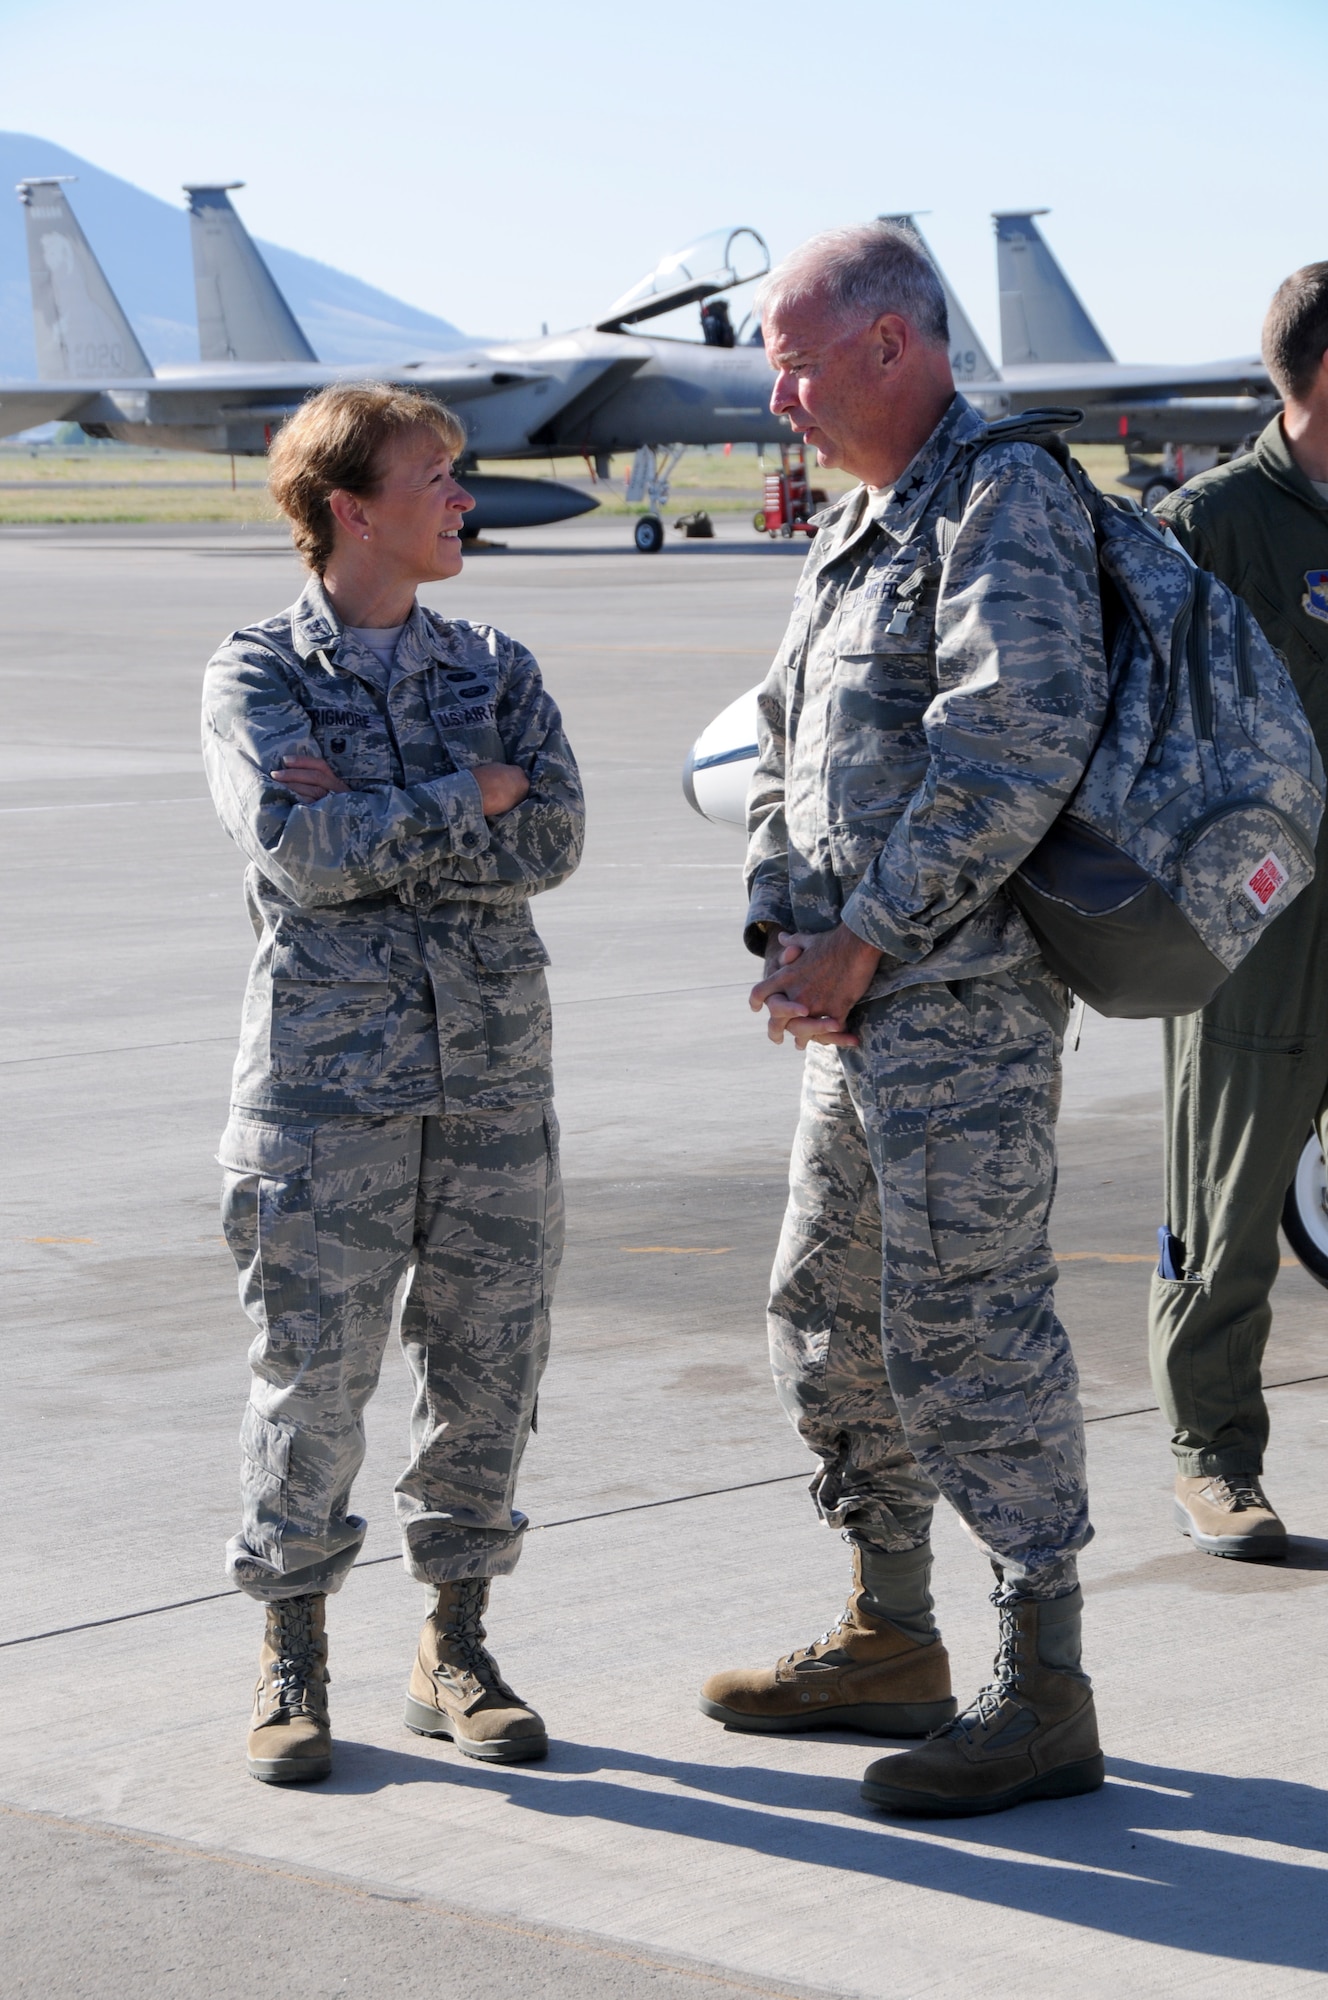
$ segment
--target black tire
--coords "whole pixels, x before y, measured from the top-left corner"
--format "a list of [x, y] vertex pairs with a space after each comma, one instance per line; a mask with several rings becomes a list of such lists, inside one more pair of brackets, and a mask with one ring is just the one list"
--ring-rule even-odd
[[638, 519], [634, 532], [634, 540], [637, 550], [643, 553], [657, 553], [663, 548], [665, 540], [665, 531], [662, 521], [654, 515], [644, 515]]
[[1311, 1134], [1300, 1154], [1292, 1181], [1286, 1193], [1282, 1214], [1282, 1226], [1290, 1246], [1305, 1269], [1320, 1284], [1328, 1289], [1328, 1175], [1317, 1134]]
[[1141, 504], [1145, 510], [1151, 511], [1161, 504], [1175, 489], [1175, 482], [1160, 476], [1149, 481], [1141, 491]]

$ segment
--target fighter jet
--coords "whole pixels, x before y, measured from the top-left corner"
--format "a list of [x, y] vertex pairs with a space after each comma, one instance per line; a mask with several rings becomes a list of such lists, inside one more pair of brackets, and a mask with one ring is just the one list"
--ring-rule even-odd
[[[1248, 356], [1202, 364], [1153, 365], [1118, 363], [1035, 224], [1040, 210], [995, 213], [1002, 347], [1000, 368], [991, 361], [912, 213], [881, 218], [909, 226], [927, 252], [945, 289], [951, 317], [951, 356], [957, 384], [981, 412], [994, 418], [1046, 404], [1080, 408], [1085, 421], [1073, 431], [1074, 443], [1122, 442], [1132, 458], [1147, 450], [1164, 450], [1166, 463], [1193, 473], [1262, 428], [1281, 405], [1260, 357]], [[1178, 481], [1153, 469], [1134, 478], [1151, 503]]]
[[635, 523], [637, 547], [659, 549], [670, 467], [685, 445], [787, 440], [787, 427], [769, 413], [767, 363], [759, 346], [717, 347], [682, 339], [649, 339], [630, 329], [650, 318], [747, 283], [769, 268], [768, 250], [754, 229], [721, 230], [665, 260], [591, 327], [533, 341], [486, 343], [439, 358], [402, 356], [374, 368], [320, 364], [229, 198], [236, 182], [187, 188], [200, 334], [199, 364], [153, 371], [73, 212], [59, 176], [22, 181], [39, 372], [37, 382], [0, 384], [0, 435], [52, 420], [75, 421], [90, 435], [183, 450], [259, 455], [307, 395], [326, 383], [372, 377], [422, 387], [458, 409], [469, 434], [464, 475], [477, 500], [467, 531], [547, 523], [586, 511], [599, 503], [565, 483], [474, 474], [475, 459], [544, 459], [553, 454], [584, 454], [604, 475], [612, 452], [638, 452], [638, 489], [652, 510]]

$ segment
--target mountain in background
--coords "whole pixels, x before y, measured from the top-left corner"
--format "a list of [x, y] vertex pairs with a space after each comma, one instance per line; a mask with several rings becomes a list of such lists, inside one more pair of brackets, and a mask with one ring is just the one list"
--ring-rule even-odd
[[[32, 380], [37, 372], [32, 329], [32, 310], [22, 206], [11, 190], [18, 181], [40, 175], [76, 174], [69, 201], [153, 365], [199, 361], [187, 210], [162, 201], [48, 141], [23, 134], [0, 132], [0, 376]], [[342, 272], [291, 251], [261, 241], [260, 250], [319, 358], [331, 363], [381, 362], [449, 351], [469, 343], [454, 325], [406, 304]]]

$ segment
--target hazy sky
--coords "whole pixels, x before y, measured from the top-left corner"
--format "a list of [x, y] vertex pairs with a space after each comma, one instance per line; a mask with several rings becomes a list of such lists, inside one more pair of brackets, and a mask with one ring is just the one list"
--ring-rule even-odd
[[234, 0], [202, 10], [156, 0], [0, 0], [0, 128], [39, 133], [170, 200], [184, 180], [245, 179], [238, 205], [254, 233], [333, 263], [471, 331], [519, 335], [586, 322], [668, 249], [720, 224], [753, 223], [778, 255], [818, 228], [912, 207], [989, 345], [998, 348], [992, 209], [1049, 206], [1044, 231], [1120, 359], [1195, 360], [1254, 350], [1265, 301], [1288, 269], [1328, 254], [1323, 142], [1328, 9], [1323, 0], [954, 0], [909, 8], [889, 0], [649, 0], [504, 0], [471, 6], [353, 0]]

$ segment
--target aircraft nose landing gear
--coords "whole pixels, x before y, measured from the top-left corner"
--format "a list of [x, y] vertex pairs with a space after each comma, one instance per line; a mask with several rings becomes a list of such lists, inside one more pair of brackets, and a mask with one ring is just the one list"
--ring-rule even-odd
[[665, 531], [661, 516], [668, 501], [671, 476], [686, 448], [681, 444], [664, 447], [641, 446], [636, 452], [627, 485], [626, 498], [629, 506], [645, 502], [649, 510], [637, 520], [634, 531], [635, 546], [642, 553], [657, 553], [664, 547]]

